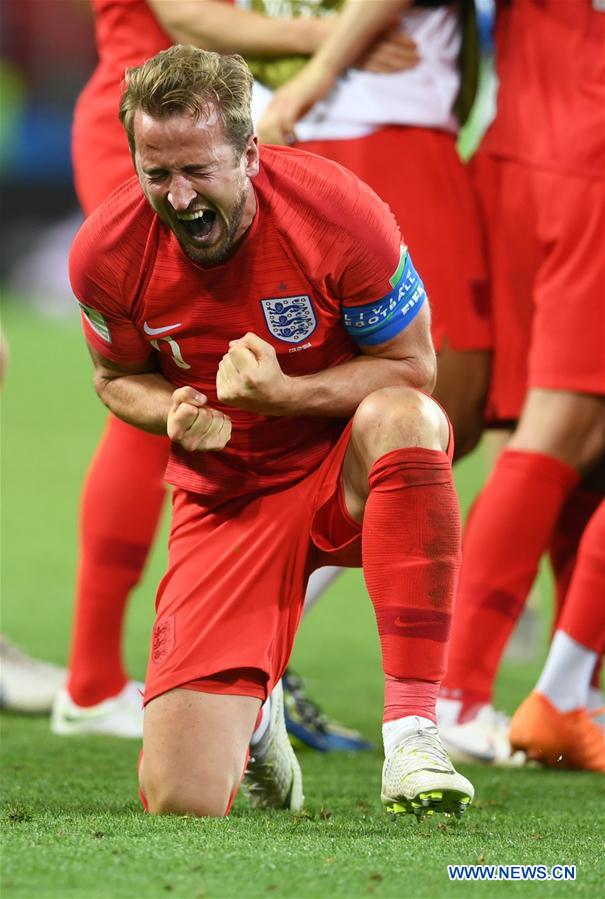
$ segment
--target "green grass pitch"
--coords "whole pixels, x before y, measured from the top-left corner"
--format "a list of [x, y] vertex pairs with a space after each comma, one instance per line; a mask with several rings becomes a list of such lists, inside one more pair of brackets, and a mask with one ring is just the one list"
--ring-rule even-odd
[[[604, 780], [599, 775], [464, 767], [477, 787], [477, 800], [462, 822], [390, 820], [379, 805], [381, 752], [322, 757], [310, 752], [301, 753], [307, 800], [305, 814], [251, 813], [239, 798], [229, 820], [153, 819], [142, 814], [136, 795], [137, 742], [106, 738], [67, 739], [52, 736], [45, 719], [2, 715], [2, 897], [189, 897], [440, 897], [453, 895], [512, 896], [602, 896], [605, 868]], [[86, 351], [77, 324], [43, 320], [16, 303], [8, 303], [3, 324], [11, 345], [11, 359], [2, 402], [2, 629], [28, 651], [62, 664], [66, 657], [74, 576], [77, 500], [82, 476], [103, 424], [104, 412], [93, 394]], [[300, 632], [293, 660], [329, 712], [378, 740], [382, 692], [377, 639], [371, 609], [358, 572], [347, 573], [308, 617]], [[449, 883], [446, 864], [481, 862], [497, 864], [576, 864], [576, 883]], [[127, 655], [133, 677], [144, 675], [155, 588], [164, 560], [165, 529], [128, 613]], [[499, 681], [498, 704], [510, 711], [532, 686], [537, 665], [508, 665]], [[482, 475], [481, 457], [475, 457], [457, 473], [465, 506]]]

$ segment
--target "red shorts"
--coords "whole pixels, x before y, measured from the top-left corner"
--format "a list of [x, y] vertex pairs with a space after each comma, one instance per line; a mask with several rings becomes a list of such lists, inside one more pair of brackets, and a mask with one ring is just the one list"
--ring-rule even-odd
[[518, 419], [528, 386], [597, 394], [605, 393], [605, 183], [530, 168], [518, 163], [479, 153], [473, 161], [473, 171], [485, 214], [491, 271], [494, 338], [493, 378], [487, 416], [494, 419]]
[[[173, 495], [173, 514], [169, 544], [168, 569], [159, 586], [146, 682], [145, 703], [172, 689], [185, 686], [204, 691], [250, 695], [264, 700], [281, 676], [288, 662], [301, 615], [308, 577], [314, 569], [327, 565], [361, 568], [361, 526], [351, 519], [346, 509], [340, 473], [350, 437], [350, 422], [320, 467], [292, 487], [232, 500], [209, 509], [198, 495], [176, 488]], [[452, 459], [453, 441], [450, 431], [448, 454]]]
[[483, 349], [491, 347], [491, 333], [486, 265], [479, 210], [469, 172], [458, 156], [454, 137], [446, 132], [418, 127], [388, 126], [360, 139], [301, 142], [298, 147], [333, 160], [347, 167], [368, 184], [390, 207], [399, 225], [416, 267], [425, 285], [431, 303], [433, 340], [438, 350], [445, 339], [451, 347], [460, 350]]

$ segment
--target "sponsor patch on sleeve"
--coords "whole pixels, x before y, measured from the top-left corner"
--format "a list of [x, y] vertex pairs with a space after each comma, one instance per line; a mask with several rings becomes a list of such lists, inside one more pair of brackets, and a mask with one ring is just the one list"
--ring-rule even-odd
[[105, 341], [108, 343], [112, 342], [110, 331], [104, 316], [98, 311], [80, 302], [79, 305], [90, 326], [95, 333]]
[[400, 260], [397, 269], [390, 279], [391, 291], [381, 298], [371, 303], [359, 306], [348, 306], [343, 303], [342, 314], [344, 326], [351, 338], [360, 345], [377, 345], [389, 341], [406, 328], [413, 320], [420, 310], [427, 297], [423, 283], [413, 265], [406, 247], [401, 248]]

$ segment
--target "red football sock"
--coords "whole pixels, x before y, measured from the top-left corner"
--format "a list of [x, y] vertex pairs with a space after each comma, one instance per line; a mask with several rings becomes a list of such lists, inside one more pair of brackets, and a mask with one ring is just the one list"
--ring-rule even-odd
[[[363, 570], [369, 594], [375, 610], [382, 651], [383, 669], [387, 676], [385, 720], [392, 720], [402, 710], [407, 714], [435, 718], [436, 686], [444, 674], [453, 603], [460, 564], [460, 523], [457, 497], [453, 483], [450, 460], [444, 452], [415, 447], [389, 452], [374, 464], [369, 475], [370, 492], [365, 509], [362, 536]], [[396, 687], [390, 679], [406, 682]]]
[[563, 503], [579, 479], [577, 473], [567, 464], [546, 455], [505, 449], [498, 459], [491, 476], [478, 499], [464, 539], [463, 560], [452, 631], [448, 669], [443, 685], [449, 696], [467, 692], [477, 699], [489, 702], [493, 684], [503, 650], [521, 612], [536, 574], [541, 556], [547, 549]]
[[599, 654], [605, 649], [605, 500], [595, 513], [587, 526], [581, 542], [576, 566], [568, 594], [558, 625], [558, 629], [565, 631], [572, 639]]
[[80, 706], [90, 706], [119, 693], [128, 680], [122, 662], [121, 644], [126, 605], [129, 593], [139, 580], [158, 522], [165, 492], [163, 477], [169, 450], [169, 441], [165, 438], [147, 434], [111, 416], [91, 466], [83, 490], [80, 518], [80, 558], [77, 578], [75, 617], [67, 688], [73, 700]]
[[549, 554], [556, 585], [555, 596], [555, 613], [553, 623], [553, 631], [557, 628], [559, 619], [575, 566], [579, 544], [586, 526], [603, 498], [600, 492], [587, 489], [580, 483], [569, 495], [561, 511], [550, 543]]
[[385, 674], [385, 697], [383, 722], [393, 721], [406, 716], [415, 715], [427, 718], [436, 723], [436, 703], [439, 692], [440, 682], [414, 679], [397, 679]]

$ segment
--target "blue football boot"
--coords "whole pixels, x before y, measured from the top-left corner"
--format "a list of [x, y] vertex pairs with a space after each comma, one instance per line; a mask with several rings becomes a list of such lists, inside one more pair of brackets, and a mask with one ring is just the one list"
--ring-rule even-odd
[[320, 752], [347, 751], [361, 751], [370, 750], [375, 747], [363, 738], [358, 731], [348, 728], [326, 716], [312, 699], [306, 697], [303, 680], [288, 668], [282, 679], [284, 694], [284, 706], [287, 731], [294, 746], [304, 745]]

